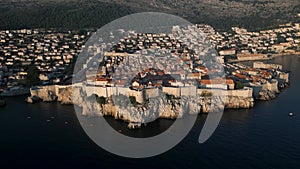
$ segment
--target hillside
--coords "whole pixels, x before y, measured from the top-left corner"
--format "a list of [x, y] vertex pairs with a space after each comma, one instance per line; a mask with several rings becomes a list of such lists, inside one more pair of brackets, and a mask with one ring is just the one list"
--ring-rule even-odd
[[228, 29], [232, 26], [243, 26], [249, 29], [264, 29], [278, 24], [297, 20], [296, 16], [300, 11], [300, 4], [299, 0], [211, 0], [66, 0], [62, 1], [58, 0], [0, 0], [0, 29], [38, 28], [50, 27], [59, 28], [72, 28], [76, 29], [85, 28], [97, 28], [119, 17], [133, 13], [149, 11], [164, 12], [178, 15], [195, 23], [203, 23], [212, 25], [218, 29]]

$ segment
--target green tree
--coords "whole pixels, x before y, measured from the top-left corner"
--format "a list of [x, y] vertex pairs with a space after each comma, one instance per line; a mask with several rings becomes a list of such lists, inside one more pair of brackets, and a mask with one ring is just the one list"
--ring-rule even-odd
[[130, 103], [130, 101], [128, 97], [122, 94], [118, 94], [120, 95], [113, 95], [112, 98], [113, 104], [121, 107], [127, 107]]
[[175, 96], [174, 95], [166, 94], [166, 98], [167, 100], [171, 100], [175, 98]]
[[236, 81], [235, 84], [235, 89], [243, 89], [244, 88], [244, 84], [242, 82], [238, 81]]
[[27, 70], [26, 84], [30, 86], [32, 86], [38, 84], [40, 80], [39, 81], [39, 76], [40, 72], [38, 68], [36, 66], [32, 65], [30, 65]]
[[90, 95], [92, 96], [87, 97], [87, 101], [92, 102], [97, 101], [98, 95], [94, 94]]
[[136, 97], [132, 96], [129, 96], [129, 99], [132, 105], [135, 106], [137, 105]]
[[207, 91], [203, 91], [200, 95], [202, 97], [212, 97], [214, 95], [212, 93]]
[[105, 104], [107, 104], [107, 99], [106, 98], [101, 96], [102, 97], [97, 97], [97, 101], [101, 106]]

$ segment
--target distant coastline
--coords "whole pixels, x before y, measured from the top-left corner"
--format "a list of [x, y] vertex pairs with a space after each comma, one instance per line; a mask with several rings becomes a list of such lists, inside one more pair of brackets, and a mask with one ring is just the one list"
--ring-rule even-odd
[[24, 95], [29, 95], [30, 93], [30, 88], [22, 88], [24, 89], [20, 89], [9, 91], [4, 91], [0, 93], [0, 97], [10, 97]]

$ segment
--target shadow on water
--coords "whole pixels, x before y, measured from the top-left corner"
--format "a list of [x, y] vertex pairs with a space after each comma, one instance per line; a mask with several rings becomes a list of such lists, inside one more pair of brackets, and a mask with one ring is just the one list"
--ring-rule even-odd
[[147, 124], [146, 126], [142, 126], [141, 128], [137, 129], [130, 129], [126, 126], [128, 126], [128, 123], [121, 120], [116, 120], [112, 117], [105, 117], [105, 119], [110, 125], [113, 128], [120, 133], [130, 137], [141, 138], [146, 138], [155, 136], [160, 134], [169, 129], [175, 121], [175, 120], [162, 119], [158, 119], [152, 122]]

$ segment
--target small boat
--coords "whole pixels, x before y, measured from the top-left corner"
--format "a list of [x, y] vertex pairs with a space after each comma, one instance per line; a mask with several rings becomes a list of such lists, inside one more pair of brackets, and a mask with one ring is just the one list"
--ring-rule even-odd
[[294, 113], [290, 112], [289, 115], [290, 116], [294, 116]]

